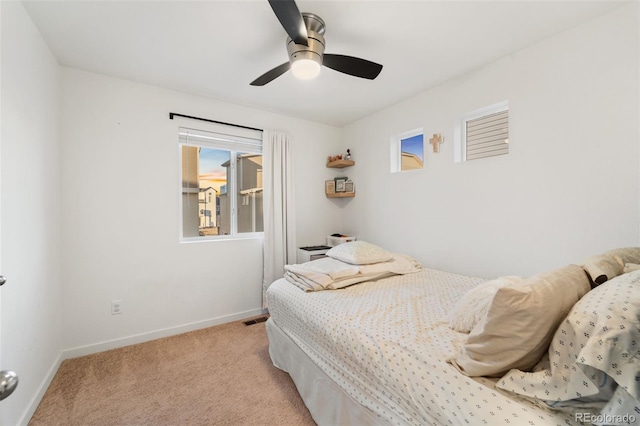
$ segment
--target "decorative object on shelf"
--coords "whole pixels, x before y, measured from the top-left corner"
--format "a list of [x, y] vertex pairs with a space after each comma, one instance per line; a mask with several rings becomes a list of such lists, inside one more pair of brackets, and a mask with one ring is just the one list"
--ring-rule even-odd
[[348, 179], [347, 177], [337, 177], [333, 180], [335, 180], [335, 192], [337, 193], [341, 192], [345, 192], [345, 189], [346, 183]]
[[354, 187], [354, 182], [351, 180], [347, 180], [345, 183], [345, 192], [348, 193], [353, 193], [355, 192]]
[[334, 180], [326, 180], [325, 183], [325, 193], [328, 194], [335, 194], [336, 191], [335, 190], [336, 187], [335, 182]]
[[[355, 197], [355, 187], [353, 182], [346, 177], [337, 177], [330, 181], [325, 181], [325, 193], [327, 198], [351, 198]], [[355, 165], [355, 161], [345, 158], [351, 154], [350, 150], [347, 150], [347, 154], [343, 156], [344, 155], [329, 156], [326, 166], [328, 168], [336, 168], [340, 169], [353, 166]]]
[[347, 149], [347, 153], [345, 157], [345, 160], [351, 160], [352, 157], [351, 156], [350, 149]]
[[435, 134], [435, 132], [430, 140], [429, 138], [429, 142], [433, 147], [433, 152], [435, 153], [439, 153], [440, 145], [440, 144], [445, 141], [441, 134]]

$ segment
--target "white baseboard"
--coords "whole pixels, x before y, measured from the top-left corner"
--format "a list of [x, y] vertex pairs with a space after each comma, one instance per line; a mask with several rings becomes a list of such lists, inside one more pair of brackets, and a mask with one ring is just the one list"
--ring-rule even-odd
[[263, 314], [263, 309], [254, 309], [252, 310], [183, 325], [130, 336], [94, 344], [67, 349], [63, 351], [61, 356], [62, 360], [78, 357], [109, 350], [162, 338], [200, 329], [248, 318], [254, 316], [258, 316]]
[[62, 353], [61, 352], [50, 368], [47, 374], [43, 380], [37, 392], [32, 399], [29, 404], [26, 411], [23, 414], [18, 424], [22, 426], [27, 426], [32, 417], [56, 374], [63, 360]]

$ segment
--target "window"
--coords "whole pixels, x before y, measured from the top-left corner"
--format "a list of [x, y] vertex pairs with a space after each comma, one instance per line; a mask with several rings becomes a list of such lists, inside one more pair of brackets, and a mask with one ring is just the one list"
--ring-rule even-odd
[[181, 169], [182, 239], [218, 239], [242, 236], [253, 236], [263, 232], [262, 142], [260, 132], [238, 129], [232, 132], [221, 133], [190, 129], [179, 128], [179, 141], [181, 156]]
[[508, 103], [507, 101], [486, 107], [468, 114], [461, 119], [460, 127], [456, 132], [456, 161], [466, 161], [508, 154], [509, 152], [509, 114]]
[[397, 172], [420, 169], [423, 169], [424, 160], [423, 129], [417, 129], [392, 137], [391, 140], [391, 172]]

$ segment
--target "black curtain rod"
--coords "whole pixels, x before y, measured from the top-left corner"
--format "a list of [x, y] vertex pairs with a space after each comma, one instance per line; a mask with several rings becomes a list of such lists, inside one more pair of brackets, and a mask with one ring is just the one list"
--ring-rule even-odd
[[225, 125], [257, 131], [263, 131], [263, 129], [254, 128], [246, 126], [230, 123], [224, 122], [208, 119], [192, 116], [185, 115], [176, 113], [170, 113], [169, 116], [170, 120], [174, 118], [174, 116], [180, 117], [197, 120], [208, 122]]

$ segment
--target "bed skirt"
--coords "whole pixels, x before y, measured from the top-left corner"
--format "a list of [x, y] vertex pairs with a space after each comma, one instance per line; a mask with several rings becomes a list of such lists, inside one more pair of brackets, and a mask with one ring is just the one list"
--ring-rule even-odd
[[315, 422], [320, 426], [351, 425], [369, 425], [388, 424], [385, 420], [360, 404], [347, 394], [318, 367], [304, 353], [270, 318], [266, 323], [266, 328], [269, 341], [269, 352], [274, 366], [286, 372], [290, 375]]

